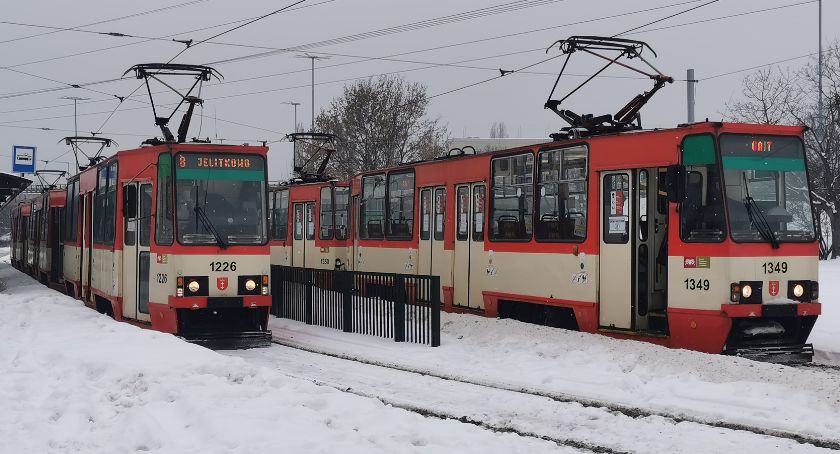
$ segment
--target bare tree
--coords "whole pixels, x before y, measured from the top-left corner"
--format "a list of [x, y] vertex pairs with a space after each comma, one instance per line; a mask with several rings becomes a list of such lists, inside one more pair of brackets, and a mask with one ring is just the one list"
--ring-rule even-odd
[[358, 172], [384, 168], [408, 162], [436, 157], [443, 152], [448, 135], [446, 127], [441, 125], [439, 119], [431, 119], [426, 116], [428, 101], [425, 85], [410, 83], [397, 76], [382, 76], [378, 78], [359, 81], [345, 87], [343, 95], [333, 100], [328, 108], [321, 111], [315, 121], [316, 131], [336, 134], [336, 151], [327, 170], [333, 177], [346, 178]]
[[[801, 124], [808, 127], [805, 137], [806, 150], [813, 203], [820, 235], [820, 258], [840, 258], [840, 42], [835, 42], [823, 55], [823, 93], [818, 93], [817, 83], [818, 65], [816, 58], [804, 67], [795, 72], [765, 69], [743, 78], [741, 99], [733, 103], [727, 103], [725, 117], [729, 120], [769, 124]], [[823, 97], [823, 114], [821, 119], [817, 109], [819, 95]]]
[[508, 136], [506, 124], [503, 122], [494, 122], [491, 126], [489, 136], [491, 138], [506, 138], [510, 136]]

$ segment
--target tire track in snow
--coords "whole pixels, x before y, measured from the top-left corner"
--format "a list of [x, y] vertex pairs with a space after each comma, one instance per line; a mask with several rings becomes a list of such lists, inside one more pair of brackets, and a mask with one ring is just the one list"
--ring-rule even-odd
[[[816, 447], [834, 450], [840, 450], [840, 441], [821, 438], [799, 433], [724, 421], [711, 421], [698, 416], [669, 412], [651, 410], [587, 398], [580, 397], [569, 394], [544, 392], [469, 379], [426, 370], [410, 368], [384, 362], [366, 359], [339, 353], [325, 351], [299, 344], [282, 340], [275, 337], [271, 340], [275, 344], [311, 353], [383, 368], [482, 387], [532, 396], [547, 398], [557, 402], [568, 403], [575, 403], [588, 408], [600, 408], [636, 419], [651, 417], [659, 417], [664, 418], [676, 424], [681, 423], [691, 423], [715, 428], [747, 432], [757, 435], [789, 440], [804, 445], [812, 445]], [[376, 396], [365, 396], [376, 398]]]

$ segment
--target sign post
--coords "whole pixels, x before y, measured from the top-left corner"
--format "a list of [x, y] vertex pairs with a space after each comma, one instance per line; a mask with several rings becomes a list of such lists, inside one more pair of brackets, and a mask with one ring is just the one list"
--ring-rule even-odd
[[15, 145], [13, 148], [13, 159], [12, 172], [24, 174], [28, 173], [31, 174], [35, 173], [35, 162], [36, 147], [32, 146], [23, 146]]

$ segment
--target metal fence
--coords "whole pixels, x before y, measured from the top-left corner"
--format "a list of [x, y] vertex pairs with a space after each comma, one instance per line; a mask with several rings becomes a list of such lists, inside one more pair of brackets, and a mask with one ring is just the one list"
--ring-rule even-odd
[[440, 278], [435, 276], [314, 269], [273, 265], [271, 280], [273, 300], [272, 312], [275, 316], [345, 331], [395, 339], [396, 342], [412, 342], [440, 346]]

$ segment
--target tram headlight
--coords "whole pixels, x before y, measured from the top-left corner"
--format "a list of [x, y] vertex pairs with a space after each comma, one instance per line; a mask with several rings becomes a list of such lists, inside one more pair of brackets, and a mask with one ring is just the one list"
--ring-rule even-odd
[[741, 282], [731, 284], [730, 289], [731, 292], [730, 299], [733, 303], [748, 304], [762, 304], [762, 295], [763, 283], [760, 281], [739, 281]]
[[256, 287], [257, 286], [255, 281], [252, 279], [248, 279], [245, 283], [245, 289], [249, 291], [253, 291]]
[[788, 298], [800, 302], [809, 302], [818, 299], [819, 291], [817, 282], [808, 280], [793, 280], [788, 282]]
[[748, 284], [747, 284], [742, 287], [741, 291], [741, 295], [745, 298], [749, 299], [752, 295], [752, 287]]
[[200, 284], [195, 280], [191, 280], [188, 285], [188, 289], [191, 293], [195, 293], [199, 291], [200, 289]]

